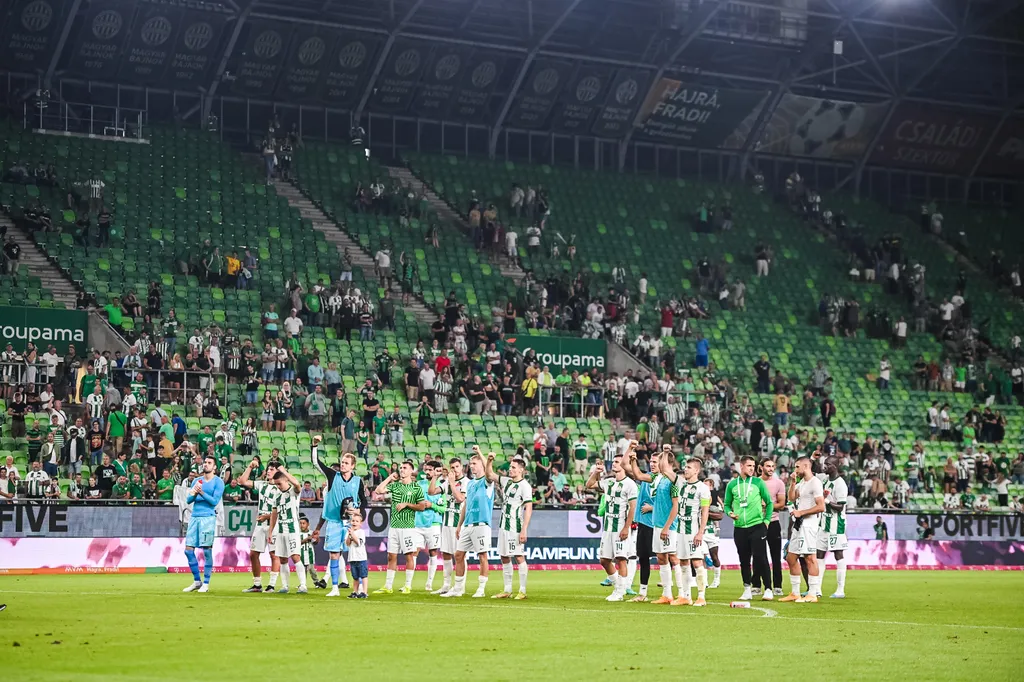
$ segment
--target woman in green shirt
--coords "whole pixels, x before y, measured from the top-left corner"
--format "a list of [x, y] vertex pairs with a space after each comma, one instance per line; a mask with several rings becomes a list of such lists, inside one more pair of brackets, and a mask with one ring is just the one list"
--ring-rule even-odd
[[383, 408], [378, 408], [377, 414], [373, 417], [372, 429], [374, 436], [375, 446], [380, 447], [384, 445], [386, 422], [387, 420]]

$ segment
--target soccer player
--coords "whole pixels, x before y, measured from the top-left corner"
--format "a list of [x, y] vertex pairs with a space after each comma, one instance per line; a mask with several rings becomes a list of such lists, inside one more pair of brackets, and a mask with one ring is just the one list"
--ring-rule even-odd
[[[816, 604], [820, 578], [816, 556], [819, 525], [819, 516], [825, 509], [824, 496], [822, 483], [813, 473], [810, 457], [802, 456], [795, 462], [794, 473], [791, 477], [788, 498], [796, 507], [791, 513], [794, 520], [792, 534], [789, 541], [786, 559], [790, 569], [791, 593], [779, 601]], [[799, 557], [806, 557], [808, 572], [808, 593], [803, 598], [799, 596], [801, 577]]]
[[519, 578], [519, 590], [513, 599], [520, 600], [526, 599], [528, 568], [525, 556], [525, 545], [533, 509], [533, 488], [524, 478], [526, 466], [524, 461], [517, 457], [512, 460], [509, 467], [509, 476], [500, 476], [493, 471], [493, 458], [489, 457], [486, 464], [486, 479], [492, 483], [496, 482], [502, 491], [503, 502], [498, 534], [498, 548], [502, 564], [503, 578], [503, 591], [493, 596], [494, 599], [512, 598], [513, 559], [515, 560]]
[[704, 537], [705, 545], [713, 567], [713, 580], [707, 587], [712, 590], [720, 586], [721, 565], [718, 548], [719, 548], [718, 523], [724, 516], [718, 493], [714, 488], [714, 481], [710, 478], [705, 478], [704, 483], [709, 489], [711, 500], [707, 524]]
[[311, 580], [314, 587], [322, 589], [326, 589], [326, 581], [321, 581], [317, 574], [315, 564], [315, 542], [309, 529], [309, 521], [305, 514], [300, 514], [299, 518], [300, 530], [300, 559], [307, 575]]
[[321, 528], [326, 525], [324, 549], [329, 553], [329, 569], [332, 587], [326, 597], [336, 597], [340, 596], [339, 587], [348, 588], [348, 584], [344, 577], [346, 573], [342, 553], [346, 531], [345, 522], [345, 511], [352, 506], [358, 507], [365, 518], [365, 511], [368, 505], [367, 498], [362, 478], [354, 474], [357, 458], [351, 453], [344, 453], [341, 457], [338, 471], [327, 465], [319, 458], [319, 446], [323, 437], [317, 434], [312, 441], [311, 457], [313, 462], [324, 474], [327, 480], [327, 489], [324, 495], [322, 515], [312, 535], [313, 543], [318, 542]]
[[401, 463], [398, 474], [392, 473], [376, 488], [375, 493], [380, 496], [390, 494], [391, 511], [387, 550], [388, 554], [388, 564], [384, 586], [374, 591], [374, 594], [392, 594], [394, 580], [397, 568], [397, 558], [399, 553], [404, 554], [406, 559], [405, 574], [405, 585], [398, 591], [403, 594], [410, 593], [415, 570], [415, 564], [418, 545], [418, 534], [415, 529], [415, 512], [431, 508], [430, 502], [426, 500], [422, 489], [414, 480], [415, 468], [411, 461], [407, 460]]
[[[490, 525], [492, 518], [494, 499], [494, 486], [485, 478], [486, 467], [483, 456], [478, 446], [474, 446], [469, 462], [472, 479], [466, 484], [463, 495], [456, 492], [455, 499], [462, 502], [459, 520], [456, 530], [455, 579], [453, 588], [441, 597], [462, 597], [465, 593], [467, 562], [466, 557], [469, 552], [474, 552], [479, 562], [478, 587], [472, 597], [481, 598], [486, 596], [485, 591], [489, 573], [489, 560], [488, 555], [491, 539]], [[489, 458], [493, 460], [494, 454], [490, 453]]]
[[[213, 548], [216, 531], [216, 509], [222, 498], [224, 490], [224, 482], [217, 474], [217, 464], [215, 456], [209, 455], [203, 459], [203, 476], [197, 479], [185, 501], [193, 507], [186, 534], [186, 545], [185, 552], [194, 582], [181, 591], [185, 592], [208, 592], [210, 577], [214, 562]], [[204, 559], [203, 577], [200, 581], [198, 561], [195, 552], [196, 547], [203, 549]]]
[[[279, 492], [276, 505], [271, 514], [270, 524], [271, 529], [268, 541], [274, 548], [274, 555], [280, 563], [280, 572], [284, 586], [280, 593], [288, 593], [287, 580], [289, 556], [294, 563], [299, 582], [297, 593], [302, 594], [307, 593], [307, 580], [305, 570], [300, 553], [299, 502], [300, 483], [282, 465], [275, 474], [273, 480]], [[272, 563], [271, 584], [275, 583]]]
[[633, 521], [638, 493], [637, 483], [627, 477], [622, 463], [624, 455], [617, 455], [613, 458], [612, 471], [613, 477], [602, 478], [605, 471], [603, 461], [597, 462], [586, 483], [587, 489], [600, 488], [607, 497], [607, 504], [602, 526], [603, 530], [600, 548], [600, 559], [607, 572], [612, 565], [617, 569], [613, 577], [614, 587], [612, 594], [606, 597], [607, 601], [620, 602], [624, 600], [627, 585], [627, 560], [635, 552], [630, 545], [630, 527]]
[[[837, 589], [829, 598], [838, 599], [845, 599], [845, 582], [847, 570], [847, 562], [843, 553], [848, 547], [846, 532], [846, 503], [848, 496], [848, 487], [844, 479], [840, 476], [837, 464], [833, 458], [826, 461], [825, 470], [827, 477], [823, 484], [823, 492], [825, 507], [818, 536], [816, 557], [823, 577], [826, 552], [833, 552], [837, 565], [836, 573]], [[819, 582], [817, 596], [821, 596], [820, 591], [821, 587]]]
[[[680, 503], [679, 511], [680, 529], [678, 536], [677, 556], [683, 576], [683, 584], [680, 589], [680, 594], [671, 604], [676, 605], [705, 606], [706, 577], [704, 536], [711, 498], [709, 488], [698, 479], [702, 469], [702, 460], [691, 457], [683, 468], [683, 483], [676, 482]], [[691, 567], [696, 574], [698, 596], [696, 601], [692, 601], [690, 597], [692, 588]]]
[[[641, 579], [640, 594], [631, 601], [638, 602], [647, 602], [647, 587], [650, 571], [650, 552], [657, 557], [660, 581], [664, 594], [652, 603], [669, 605], [672, 601], [672, 588], [673, 568], [679, 564], [676, 555], [678, 523], [678, 494], [673, 494], [674, 482], [661, 473], [667, 469], [674, 480], [673, 457], [670, 446], [666, 446], [661, 453], [655, 453], [651, 459], [651, 472], [654, 476], [641, 472], [638, 467], [636, 454], [631, 445], [628, 451], [629, 457], [628, 471], [633, 479], [641, 482], [638, 492], [639, 509], [636, 517], [638, 524], [637, 542], [645, 542], [644, 519], [648, 519], [650, 523], [649, 549], [646, 553], [641, 545], [637, 550], [640, 557]], [[648, 503], [644, 504], [645, 490]], [[644, 570], [646, 566], [646, 579]]]
[[443, 595], [454, 586], [454, 559], [457, 548], [456, 531], [465, 497], [464, 493], [465, 487], [469, 480], [463, 473], [463, 464], [459, 458], [452, 458], [449, 462], [449, 470], [442, 469], [433, 482], [427, 493], [434, 494], [441, 492], [444, 510], [441, 514], [441, 530], [440, 549], [443, 561], [443, 583], [441, 588], [433, 593]]
[[250, 542], [250, 560], [253, 579], [253, 585], [245, 590], [246, 593], [257, 593], [263, 591], [261, 580], [261, 555], [269, 549], [268, 540], [269, 523], [272, 510], [276, 506], [277, 492], [277, 487], [267, 481], [276, 474], [279, 464], [278, 460], [272, 460], [268, 463], [264, 480], [251, 481], [251, 475], [253, 470], [259, 467], [259, 459], [254, 457], [238, 480], [238, 484], [243, 487], [254, 490], [258, 496], [257, 516]]
[[443, 504], [442, 500], [443, 496], [439, 490], [432, 494], [428, 491], [436, 488], [434, 481], [441, 471], [441, 462], [428, 461], [423, 464], [424, 478], [416, 482], [423, 490], [425, 499], [431, 503], [432, 508], [416, 512], [415, 519], [416, 530], [419, 535], [418, 548], [427, 551], [427, 575], [425, 590], [431, 593], [437, 566], [437, 556], [440, 545], [441, 527], [441, 510], [439, 506]]

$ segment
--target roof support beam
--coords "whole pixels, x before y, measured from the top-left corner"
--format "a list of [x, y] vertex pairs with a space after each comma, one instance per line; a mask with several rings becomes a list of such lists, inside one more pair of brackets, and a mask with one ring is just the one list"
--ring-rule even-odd
[[378, 78], [390, 53], [396, 39], [404, 28], [409, 22], [425, 0], [417, 0], [388, 34], [388, 37], [377, 61], [354, 113], [353, 122], [358, 124]]
[[[201, 101], [202, 111], [200, 125], [204, 127], [209, 117], [214, 98], [226, 71], [227, 65], [236, 45], [242, 29], [251, 12], [252, 6], [250, 3], [239, 15], [234, 18], [235, 23], [228, 41], [222, 54], [210, 86]], [[195, 110], [195, 106], [183, 116], [187, 119]]]
[[68, 38], [74, 21], [79, 11], [81, 4], [81, 0], [73, 0], [62, 28], [60, 36], [54, 50], [43, 78], [43, 87], [48, 90], [51, 86], [51, 81]]
[[495, 156], [498, 138], [505, 119], [530, 67], [543, 46], [554, 34], [581, 2], [581, 0], [573, 0], [550, 27], [529, 50], [519, 70], [490, 134], [488, 150], [491, 158]]

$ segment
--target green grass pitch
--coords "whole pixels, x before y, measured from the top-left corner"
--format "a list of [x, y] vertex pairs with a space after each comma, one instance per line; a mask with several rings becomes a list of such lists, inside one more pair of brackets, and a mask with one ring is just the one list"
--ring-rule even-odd
[[[594, 680], [601, 676], [658, 679], [693, 677], [754, 680], [837, 678], [847, 680], [1021, 680], [1024, 672], [1024, 572], [850, 571], [845, 601], [825, 599], [814, 605], [751, 602], [769, 611], [730, 609], [727, 603], [740, 595], [738, 573], [724, 572], [720, 589], [708, 591], [709, 605], [704, 609], [605, 602], [600, 572], [531, 572], [527, 601], [446, 600], [423, 593], [424, 571], [418, 571], [412, 595], [371, 596], [370, 600], [326, 599], [320, 589], [305, 595], [241, 594], [250, 583], [244, 574], [215, 574], [209, 594], [181, 594], [189, 575], [129, 575], [9, 576], [0, 578], [0, 652], [0, 671], [10, 680], [260, 680], [271, 676], [290, 680], [427, 678], [507, 680]], [[489, 592], [500, 591], [501, 572], [492, 572]], [[371, 590], [381, 584], [381, 573], [372, 573]], [[834, 582], [833, 573], [826, 578], [826, 592]]]

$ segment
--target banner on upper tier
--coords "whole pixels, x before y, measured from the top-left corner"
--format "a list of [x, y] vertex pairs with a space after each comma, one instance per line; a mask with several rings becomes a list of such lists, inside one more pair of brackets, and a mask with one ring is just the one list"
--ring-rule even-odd
[[552, 108], [573, 74], [573, 65], [568, 62], [546, 59], [538, 59], [533, 62], [509, 110], [506, 125], [514, 128], [537, 129], [545, 127]]
[[756, 111], [768, 93], [761, 91], [733, 90], [685, 83], [671, 78], [660, 78], [650, 89], [634, 120], [636, 138], [662, 142], [667, 142], [702, 148], [718, 148], [747, 116]]
[[882, 132], [870, 159], [871, 164], [908, 168], [930, 172], [964, 175], [970, 173], [985, 147], [998, 121], [996, 116], [984, 113], [956, 111], [912, 102], [904, 102], [897, 109]]
[[[158, 567], [174, 571], [187, 570], [184, 538], [155, 537], [151, 538], [46, 538], [0, 539], [0, 574], [34, 572], [56, 573], [137, 572]], [[1024, 542], [987, 542], [850, 541], [846, 556], [850, 569], [922, 569], [926, 570], [965, 569], [975, 567], [1024, 569]], [[598, 565], [598, 539], [558, 538], [537, 538], [527, 542], [527, 560], [532, 564], [558, 568], [578, 568], [595, 569]], [[220, 569], [248, 573], [249, 563], [249, 538], [216, 538], [214, 545], [214, 564]], [[386, 563], [386, 538], [373, 538], [368, 541], [368, 561], [372, 566]], [[719, 561], [726, 566], [738, 565], [738, 555], [733, 542], [722, 542], [718, 549]], [[325, 565], [328, 558], [321, 545], [315, 548], [317, 565]], [[496, 544], [493, 539], [489, 555], [492, 562], [497, 560]], [[834, 567], [834, 560], [830, 555], [826, 564]], [[427, 559], [420, 557], [420, 566], [424, 565]]]
[[290, 45], [292, 27], [279, 22], [260, 19], [247, 21], [245, 30], [247, 34], [242, 44], [244, 48], [240, 51], [236, 51], [231, 69], [232, 91], [236, 94], [249, 97], [269, 97], [276, 84]]
[[0, 17], [0, 63], [6, 71], [31, 73], [46, 70], [54, 48], [64, 23], [66, 4], [64, 0], [9, 0], [3, 4], [4, 12]]
[[[480, 124], [489, 122], [493, 119], [492, 98], [495, 87], [507, 65], [513, 62], [504, 55], [476, 48], [471, 54], [468, 64], [462, 66], [461, 81], [450, 100], [445, 120]], [[421, 87], [421, 91], [425, 88], [434, 88], [427, 81]]]
[[68, 345], [74, 344], [80, 351], [86, 347], [88, 340], [88, 312], [73, 310], [0, 306], [0, 348], [12, 343], [15, 351], [24, 351], [27, 343], [32, 343], [38, 348], [40, 353], [45, 352], [47, 346], [53, 344], [61, 353], [66, 352]]
[[1019, 178], [1024, 176], [1024, 118], [1008, 118], [995, 136], [979, 168], [978, 175], [983, 176], [1010, 177]]
[[510, 338], [506, 341], [522, 353], [533, 350], [541, 366], [548, 366], [553, 374], [559, 374], [563, 368], [568, 369], [570, 373], [574, 371], [585, 373], [595, 368], [602, 372], [606, 366], [607, 344], [604, 340], [584, 339], [577, 337], [537, 336], [523, 335]]

